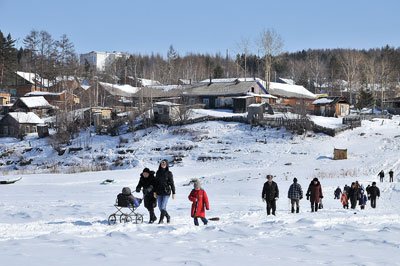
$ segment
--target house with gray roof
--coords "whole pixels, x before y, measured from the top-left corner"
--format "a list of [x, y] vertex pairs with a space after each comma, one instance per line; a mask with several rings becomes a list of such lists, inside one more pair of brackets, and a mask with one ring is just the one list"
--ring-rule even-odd
[[33, 112], [10, 112], [3, 117], [0, 121], [0, 137], [12, 137], [21, 138], [27, 134], [32, 133], [37, 133], [37, 125], [43, 125], [44, 121], [40, 118]]

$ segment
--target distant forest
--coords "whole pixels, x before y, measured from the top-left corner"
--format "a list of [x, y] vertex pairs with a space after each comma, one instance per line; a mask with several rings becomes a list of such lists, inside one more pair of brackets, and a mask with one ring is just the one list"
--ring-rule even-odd
[[[343, 85], [340, 81], [346, 81], [347, 86], [359, 91], [380, 91], [376, 88], [388, 88], [393, 94], [397, 93], [400, 76], [400, 49], [388, 45], [384, 47], [366, 50], [346, 49], [312, 49], [295, 52], [273, 51], [266, 49], [259, 55], [251, 54], [245, 45], [241, 51], [234, 55], [226, 53], [208, 54], [193, 53], [182, 55], [171, 46], [166, 49], [166, 56], [157, 53], [148, 55], [132, 54], [125, 58], [120, 58], [106, 68], [105, 72], [99, 73], [91, 66], [87, 64], [80, 64], [73, 44], [65, 34], [58, 39], [54, 39], [48, 32], [32, 30], [23, 40], [23, 47], [15, 47], [15, 41], [11, 34], [4, 35], [0, 30], [0, 86], [6, 82], [6, 71], [21, 71], [37, 73], [44, 78], [53, 80], [58, 76], [72, 76], [92, 79], [95, 75], [105, 82], [124, 83], [128, 76], [157, 80], [164, 84], [177, 84], [179, 79], [186, 79], [194, 82], [211, 78], [255, 77], [273, 81], [279, 77], [293, 79], [295, 83], [304, 86], [314, 93], [324, 93], [335, 94]], [[370, 96], [380, 98], [378, 93]]]

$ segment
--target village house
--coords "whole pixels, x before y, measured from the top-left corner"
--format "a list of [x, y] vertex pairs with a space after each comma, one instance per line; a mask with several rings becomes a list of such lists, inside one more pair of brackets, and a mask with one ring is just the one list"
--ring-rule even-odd
[[37, 133], [37, 125], [43, 125], [44, 121], [38, 117], [35, 113], [31, 112], [26, 113], [24, 112], [10, 112], [3, 117], [0, 121], [0, 136], [5, 137], [12, 137], [21, 138], [27, 134], [32, 133]]
[[22, 97], [17, 100], [13, 105], [11, 108], [11, 111], [16, 112], [33, 112], [40, 117], [44, 117], [50, 115], [52, 115], [53, 110], [54, 112], [55, 107], [50, 104], [43, 96], [33, 96], [31, 97]]
[[277, 97], [276, 104], [285, 106], [289, 106], [295, 109], [303, 109], [307, 112], [313, 112], [314, 108], [313, 101], [317, 98], [315, 94], [309, 91], [305, 88], [303, 86], [297, 85], [286, 84], [284, 83], [270, 82], [268, 92], [272, 95]]
[[92, 85], [81, 93], [80, 97], [81, 107], [100, 106], [106, 107], [123, 106], [131, 106], [133, 103], [132, 99], [139, 88], [128, 85], [113, 84], [102, 82], [97, 82]]
[[210, 109], [227, 108], [236, 110], [237, 112], [242, 111], [246, 111], [248, 106], [253, 103], [259, 103], [263, 101], [261, 96], [267, 94], [264, 86], [258, 81], [251, 78], [242, 79], [218, 79], [206, 80], [194, 85], [190, 88], [184, 90], [183, 96], [190, 105], [201, 103], [205, 105], [205, 108]]
[[43, 97], [47, 100], [50, 105], [55, 106], [60, 110], [64, 110], [69, 109], [67, 110], [75, 109], [75, 108], [79, 103], [79, 98], [75, 95], [65, 90], [61, 92], [39, 92], [41, 91], [31, 92], [26, 94], [25, 97], [34, 97], [41, 96]]
[[343, 97], [337, 96], [339, 97], [326, 97], [315, 100], [312, 104], [314, 105], [314, 114], [319, 116], [334, 117], [341, 117], [349, 115], [350, 111], [350, 106], [346, 99]]
[[160, 86], [163, 84], [160, 82], [155, 80], [140, 78], [136, 78], [131, 76], [127, 76], [126, 81], [126, 83], [132, 86], [137, 87], [145, 87], [156, 86]]
[[35, 91], [48, 91], [49, 87], [52, 85], [50, 81], [41, 77], [37, 74], [33, 73], [17, 71], [18, 72], [8, 72], [7, 75], [10, 75], [6, 84], [4, 84], [5, 88], [10, 89], [8, 90], [16, 95], [11, 96], [19, 97], [23, 97], [27, 93]]
[[9, 92], [1, 91], [0, 92], [0, 106], [2, 106], [10, 104], [11, 100], [11, 94]]

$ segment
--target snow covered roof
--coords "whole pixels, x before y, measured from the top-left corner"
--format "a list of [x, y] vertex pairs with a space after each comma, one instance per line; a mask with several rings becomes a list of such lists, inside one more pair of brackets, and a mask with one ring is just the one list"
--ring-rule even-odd
[[295, 85], [295, 84], [294, 80], [290, 79], [283, 78], [279, 78], [280, 81], [282, 81], [282, 83], [291, 85]]
[[[140, 83], [142, 84], [137, 84], [145, 87], [150, 86], [157, 86], [162, 85], [162, 83], [158, 81], [154, 80], [147, 79], [141, 78], [136, 78], [136, 80]], [[128, 76], [129, 79], [135, 80], [135, 78], [131, 76]]]
[[272, 82], [270, 82], [269, 93], [273, 95], [288, 98], [301, 98], [312, 99], [316, 99], [316, 95], [308, 90], [302, 86], [298, 85], [292, 85], [280, 83]]
[[263, 85], [253, 79], [248, 78], [248, 81], [241, 81], [238, 79], [222, 79], [225, 80], [230, 80], [227, 82], [222, 82], [219, 80], [216, 82], [208, 83], [202, 82], [190, 88], [186, 89], [184, 93], [185, 95], [202, 96], [215, 96], [220, 95], [239, 96], [243, 96], [247, 94], [253, 88], [259, 87], [261, 92], [264, 90]]
[[40, 84], [45, 87], [50, 87], [51, 85], [50, 81], [47, 79], [42, 79], [39, 74], [32, 73], [26, 72], [17, 71], [16, 74], [27, 81], [32, 84]]
[[333, 102], [333, 99], [321, 98], [316, 100], [311, 104], [316, 104], [314, 105], [321, 104], [328, 104]]
[[28, 108], [52, 108], [53, 106], [42, 96], [34, 96], [30, 97], [20, 97], [19, 100], [25, 104]]
[[166, 101], [162, 101], [161, 102], [157, 102], [153, 103], [156, 105], [171, 106], [178, 106], [181, 104], [178, 104]]
[[152, 88], [161, 90], [166, 91], [177, 89], [181, 89], [184, 87], [181, 85], [160, 85], [156, 86], [148, 86]]
[[246, 94], [251, 96], [265, 98], [277, 99], [277, 97], [270, 94], [257, 94], [249, 92]]
[[[246, 78], [227, 78], [211, 79], [211, 82], [214, 83], [223, 83], [239, 81], [241, 82], [248, 81], [259, 81], [262, 79], [256, 78], [252, 78], [248, 77]], [[201, 81], [199, 82], [201, 83], [210, 83], [210, 79], [206, 79]]]
[[109, 83], [99, 82], [99, 86], [100, 85], [112, 95], [116, 96], [133, 97], [133, 96], [140, 88], [127, 85], [111, 84]]
[[18, 122], [18, 123], [23, 124], [44, 124], [44, 121], [38, 117], [35, 113], [31, 112], [26, 113], [24, 112], [11, 112], [7, 114], [10, 116]]

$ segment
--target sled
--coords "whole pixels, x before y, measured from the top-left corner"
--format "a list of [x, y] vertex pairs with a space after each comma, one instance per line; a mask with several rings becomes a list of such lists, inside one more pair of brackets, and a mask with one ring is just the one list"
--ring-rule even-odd
[[115, 180], [113, 179], [107, 179], [103, 181], [99, 184], [105, 185], [108, 184], [115, 183]]
[[12, 184], [22, 179], [22, 177], [18, 177], [20, 178], [12, 179], [4, 180], [0, 180], [0, 184]]

